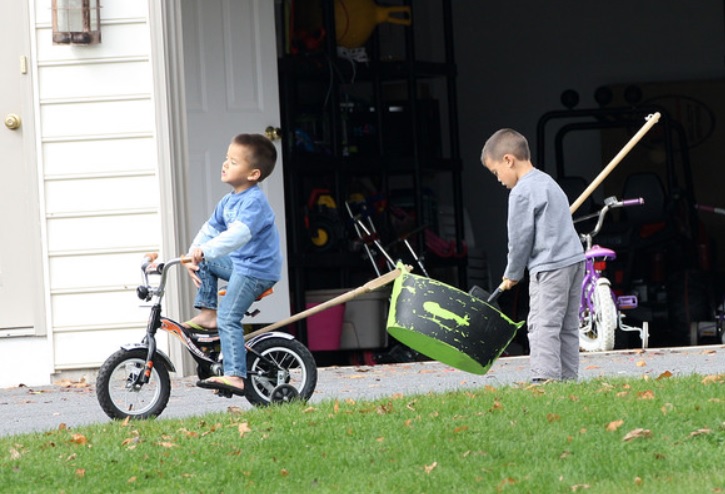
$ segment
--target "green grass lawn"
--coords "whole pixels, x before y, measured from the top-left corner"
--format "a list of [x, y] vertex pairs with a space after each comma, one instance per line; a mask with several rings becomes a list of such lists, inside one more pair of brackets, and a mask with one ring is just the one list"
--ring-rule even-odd
[[400, 395], [375, 401], [328, 401], [313, 405], [301, 403], [244, 411], [232, 406], [227, 413], [183, 419], [108, 423], [74, 429], [0, 438], [0, 492], [108, 492], [401, 493], [569, 493], [725, 493], [725, 375], [675, 378], [664, 375], [657, 379], [601, 379], [576, 383], [553, 383], [541, 386], [490, 387], [442, 394]]

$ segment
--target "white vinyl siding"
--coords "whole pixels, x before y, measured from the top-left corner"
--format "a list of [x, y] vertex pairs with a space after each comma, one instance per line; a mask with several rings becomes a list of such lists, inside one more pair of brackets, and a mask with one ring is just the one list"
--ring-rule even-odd
[[42, 170], [50, 309], [51, 345], [56, 371], [98, 367], [106, 357], [123, 343], [140, 340], [149, 312], [133, 294], [140, 279], [139, 265], [143, 252], [159, 250], [162, 236], [159, 208], [159, 192], [155, 113], [147, 1], [106, 0], [102, 4], [101, 18], [102, 44], [88, 46], [52, 45], [49, 2], [35, 2], [36, 73], [39, 120], [39, 157]]

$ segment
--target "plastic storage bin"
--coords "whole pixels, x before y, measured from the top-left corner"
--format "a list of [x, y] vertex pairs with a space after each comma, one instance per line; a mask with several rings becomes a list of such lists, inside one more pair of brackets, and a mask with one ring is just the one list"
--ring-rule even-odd
[[[320, 312], [307, 317], [307, 346], [312, 351], [322, 351], [339, 350], [343, 326], [343, 319], [346, 304], [340, 304], [328, 308]], [[307, 301], [306, 308], [308, 309], [320, 304], [322, 301]]]
[[[375, 349], [387, 347], [387, 337], [386, 324], [390, 293], [390, 287], [382, 288], [356, 297], [344, 303], [344, 312], [339, 345], [339, 350]], [[348, 292], [352, 289], [311, 290], [306, 292], [306, 304], [318, 304], [334, 298]], [[318, 332], [318, 327], [308, 318], [307, 323], [309, 344], [311, 335]], [[324, 311], [320, 314], [324, 315], [328, 311]], [[311, 351], [316, 349], [310, 346]]]

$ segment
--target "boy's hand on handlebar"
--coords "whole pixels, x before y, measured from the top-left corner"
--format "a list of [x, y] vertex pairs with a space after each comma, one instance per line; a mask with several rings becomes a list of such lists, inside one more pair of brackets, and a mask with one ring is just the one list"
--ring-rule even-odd
[[201, 280], [196, 272], [199, 270], [199, 265], [204, 259], [204, 254], [201, 248], [192, 248], [189, 252], [187, 256], [190, 262], [185, 264], [186, 269], [194, 284], [199, 289], [201, 285]]

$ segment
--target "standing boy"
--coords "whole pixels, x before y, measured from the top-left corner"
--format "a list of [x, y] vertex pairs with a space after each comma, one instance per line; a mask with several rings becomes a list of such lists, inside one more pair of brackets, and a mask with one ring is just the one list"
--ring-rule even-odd
[[579, 361], [578, 309], [584, 270], [583, 246], [574, 227], [566, 195], [551, 177], [533, 166], [527, 139], [513, 129], [501, 129], [492, 135], [484, 145], [481, 157], [482, 163], [506, 187], [511, 190], [508, 202], [508, 250], [507, 265], [500, 288], [507, 291], [523, 278], [525, 267], [529, 270], [530, 311], [527, 319], [530, 348], [530, 369], [532, 382], [543, 382], [549, 380], [577, 380]]
[[[261, 135], [241, 134], [234, 137], [228, 148], [221, 172], [221, 180], [232, 187], [233, 191], [223, 197], [194, 239], [188, 253], [193, 262], [186, 267], [198, 291], [193, 305], [201, 311], [185, 325], [197, 329], [214, 329], [218, 326], [223, 357], [224, 376], [216, 376], [197, 382], [197, 387], [226, 390], [239, 395], [244, 395], [244, 380], [247, 373], [242, 320], [246, 312], [257, 297], [270, 288], [280, 279], [282, 261], [278, 233], [274, 223], [275, 214], [258, 184], [272, 173], [277, 157], [276, 149], [269, 139]], [[227, 280], [226, 295], [217, 303], [218, 279]]]

